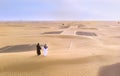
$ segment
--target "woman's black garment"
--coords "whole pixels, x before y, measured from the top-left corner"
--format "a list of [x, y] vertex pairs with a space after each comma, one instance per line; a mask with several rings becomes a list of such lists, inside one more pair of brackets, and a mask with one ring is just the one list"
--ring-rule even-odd
[[41, 48], [39, 44], [37, 44], [36, 48], [37, 46], [37, 55], [41, 55], [41, 50], [40, 52]]

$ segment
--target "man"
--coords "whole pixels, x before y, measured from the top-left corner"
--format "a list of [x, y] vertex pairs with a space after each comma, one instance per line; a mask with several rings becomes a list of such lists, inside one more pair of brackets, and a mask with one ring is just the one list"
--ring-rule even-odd
[[43, 52], [44, 56], [47, 56], [48, 51], [48, 47], [46, 43], [44, 46], [44, 54]]

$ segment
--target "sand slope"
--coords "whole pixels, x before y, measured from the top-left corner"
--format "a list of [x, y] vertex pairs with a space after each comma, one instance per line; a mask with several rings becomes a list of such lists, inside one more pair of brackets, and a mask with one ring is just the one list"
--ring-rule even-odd
[[[119, 50], [120, 41], [119, 43], [120, 37], [120, 24], [117, 23], [119, 22], [97, 22], [88, 21], [90, 22], [85, 21], [87, 22], [15, 22], [9, 23], [11, 22], [4, 23], [0, 22], [0, 72], [0, 76], [119, 76], [119, 61], [120, 63], [119, 57], [120, 55]], [[48, 44], [49, 48], [48, 56], [46, 58], [42, 55], [38, 57], [37, 55], [36, 57], [36, 50], [35, 46], [38, 41], [42, 45], [46, 43]]]

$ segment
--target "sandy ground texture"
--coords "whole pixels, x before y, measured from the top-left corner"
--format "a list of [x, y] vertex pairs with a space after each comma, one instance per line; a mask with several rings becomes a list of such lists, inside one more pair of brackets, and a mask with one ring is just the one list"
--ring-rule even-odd
[[[120, 41], [119, 43], [120, 37], [120, 26], [119, 22], [112, 22], [98, 21], [100, 22], [94, 21], [84, 21], [79, 22], [71, 21], [65, 22], [60, 21], [62, 22], [1, 22], [0, 25], [0, 76], [120, 76]], [[49, 47], [48, 52], [48, 54], [45, 58], [43, 55], [43, 50], [41, 50], [42, 54], [41, 56], [37, 56], [36, 53], [36, 44], [39, 42], [41, 46], [42, 45], [46, 43]]]

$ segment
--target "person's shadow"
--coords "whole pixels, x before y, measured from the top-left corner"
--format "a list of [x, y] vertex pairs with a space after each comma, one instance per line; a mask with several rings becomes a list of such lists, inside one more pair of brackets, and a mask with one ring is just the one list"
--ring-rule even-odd
[[102, 67], [103, 68], [100, 68], [98, 75], [99, 76], [120, 76], [120, 63], [115, 63], [117, 64], [114, 64]]
[[7, 53], [20, 52], [24, 52], [37, 50], [36, 49], [35, 46], [36, 48], [35, 44], [24, 44], [22, 45], [15, 45], [7, 46], [0, 48], [0, 53]]

